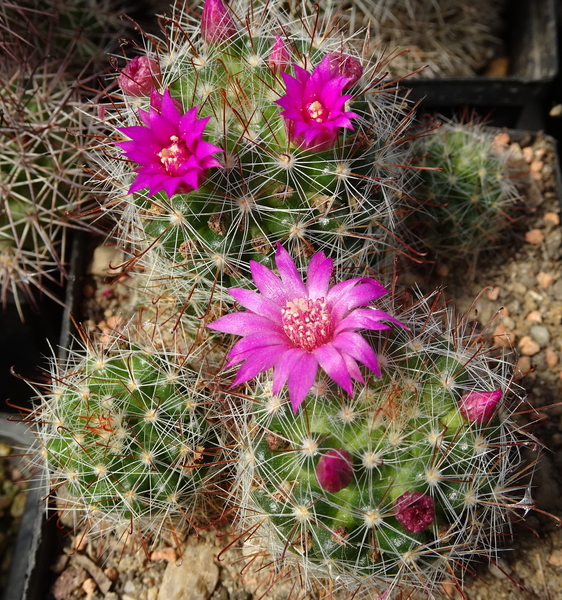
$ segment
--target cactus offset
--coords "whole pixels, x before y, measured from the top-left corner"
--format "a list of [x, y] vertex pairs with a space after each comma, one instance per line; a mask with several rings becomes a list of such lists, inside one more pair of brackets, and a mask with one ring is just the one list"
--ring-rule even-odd
[[195, 357], [181, 355], [165, 348], [135, 327], [129, 326], [109, 346], [87, 347], [86, 351], [73, 352], [64, 364], [52, 363], [52, 381], [41, 394], [38, 406], [31, 419], [37, 425], [41, 456], [45, 459], [46, 477], [53, 493], [59, 492], [58, 508], [73, 513], [76, 527], [85, 526], [91, 534], [98, 535], [109, 529], [132, 526], [130, 533], [148, 539], [168, 531], [183, 531], [207, 515], [210, 505], [212, 466], [220, 455], [219, 434], [212, 420], [213, 414], [210, 399], [204, 390], [203, 377]]
[[431, 169], [421, 170], [422, 183], [416, 192], [425, 208], [412, 214], [411, 223], [420, 225], [419, 235], [428, 248], [437, 255], [456, 260], [473, 257], [497, 240], [503, 229], [510, 223], [507, 211], [514, 203], [518, 197], [509, 149], [499, 148], [494, 139], [496, 134], [477, 122], [445, 122], [427, 138], [417, 140], [416, 151], [421, 158], [421, 165]]
[[463, 580], [458, 568], [477, 555], [494, 556], [498, 536], [531, 504], [524, 485], [516, 480], [522, 468], [519, 448], [522, 441], [520, 431], [510, 417], [520, 392], [509, 377], [509, 364], [501, 357], [494, 357], [463, 319], [456, 321], [451, 311], [429, 296], [397, 312], [395, 298], [393, 311], [409, 329], [392, 327], [375, 343], [383, 370], [381, 378], [370, 376], [355, 398], [349, 398], [325, 382], [318, 382], [295, 416], [286, 398], [272, 394], [269, 380], [262, 379], [238, 417], [240, 452], [235, 497], [243, 530], [251, 532], [246, 542], [257, 553], [267, 550], [280, 565], [295, 565], [302, 578], [325, 579], [336, 589], [368, 595], [375, 590], [389, 598], [403, 589], [420, 588], [432, 594], [438, 582], [456, 576]]

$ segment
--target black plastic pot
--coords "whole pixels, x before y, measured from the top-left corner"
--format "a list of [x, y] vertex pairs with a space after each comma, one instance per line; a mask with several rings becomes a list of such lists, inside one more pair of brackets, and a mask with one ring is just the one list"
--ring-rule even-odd
[[430, 109], [440, 109], [444, 107], [464, 107], [480, 108], [480, 112], [485, 112], [496, 107], [508, 108], [510, 114], [527, 113], [524, 122], [518, 114], [514, 123], [503, 123], [498, 119], [494, 119], [497, 125], [517, 126], [519, 128], [527, 128], [530, 119], [558, 72], [556, 0], [511, 0], [506, 11], [506, 46], [509, 53], [509, 74], [504, 77], [491, 77], [485, 76], [463, 77], [429, 78], [418, 77], [405, 80], [404, 85], [411, 88], [411, 97], [415, 100], [423, 99], [423, 107]]
[[[30, 485], [30, 489], [14, 548], [11, 566], [6, 587], [1, 600], [42, 600], [47, 596], [49, 582], [52, 576], [48, 568], [53, 564], [54, 552], [58, 546], [55, 520], [46, 521], [46, 499], [47, 490], [46, 483], [34, 478]], [[65, 309], [63, 314], [58, 359], [65, 360], [73, 328], [71, 315], [75, 313], [81, 300], [80, 287], [85, 270], [83, 246], [86, 236], [85, 232], [76, 232], [73, 242], [70, 265], [69, 277], [66, 287]], [[0, 441], [5, 441], [12, 446], [19, 449], [31, 446], [34, 440], [33, 434], [27, 425], [16, 420], [17, 416], [6, 413], [0, 413]], [[59, 318], [56, 327], [61, 323]]]

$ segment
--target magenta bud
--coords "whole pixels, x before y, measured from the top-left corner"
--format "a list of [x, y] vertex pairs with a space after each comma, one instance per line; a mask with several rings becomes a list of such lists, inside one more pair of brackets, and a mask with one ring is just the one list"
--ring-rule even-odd
[[148, 95], [152, 89], [154, 89], [159, 85], [161, 78], [161, 73], [159, 63], [155, 60], [146, 56], [137, 56], [129, 62], [127, 66], [122, 71], [118, 78], [118, 82], [124, 94], [138, 97]]
[[290, 53], [286, 43], [278, 33], [276, 36], [276, 40], [268, 60], [269, 67], [275, 72], [284, 71], [290, 66]]
[[204, 40], [210, 43], [220, 43], [225, 41], [236, 33], [236, 26], [228, 8], [222, 0], [205, 0], [201, 17], [201, 34]]
[[468, 422], [481, 424], [486, 423], [493, 417], [496, 408], [503, 394], [502, 390], [498, 389], [490, 392], [482, 391], [473, 391], [465, 393], [459, 401], [459, 409], [461, 414]]
[[316, 467], [316, 475], [319, 485], [325, 490], [332, 493], [338, 492], [349, 485], [353, 478], [353, 460], [351, 455], [346, 449], [330, 449], [321, 457]]
[[349, 80], [342, 89], [346, 90], [353, 86], [363, 75], [363, 67], [358, 59], [352, 56], [339, 52], [329, 53], [330, 66], [333, 73], [347, 77]]
[[430, 526], [434, 519], [435, 513], [434, 501], [433, 498], [420, 492], [406, 492], [398, 497], [395, 503], [396, 518], [406, 531], [413, 533], [418, 533]]

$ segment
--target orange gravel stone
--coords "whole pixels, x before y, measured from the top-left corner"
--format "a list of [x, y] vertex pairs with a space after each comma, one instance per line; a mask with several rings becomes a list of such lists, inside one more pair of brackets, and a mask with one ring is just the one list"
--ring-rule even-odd
[[522, 355], [527, 356], [533, 356], [540, 351], [540, 345], [534, 340], [529, 336], [523, 336], [519, 342], [518, 346]]
[[540, 272], [536, 277], [537, 280], [539, 284], [539, 286], [545, 289], [551, 286], [554, 280], [554, 277], [550, 274], [544, 272]]
[[539, 229], [533, 229], [525, 233], [525, 238], [527, 242], [536, 245], [538, 245], [544, 242], [544, 236], [543, 232]]
[[525, 318], [525, 320], [532, 322], [539, 323], [543, 322], [542, 321], [542, 316], [540, 312], [541, 311], [535, 310], [530, 312], [529, 312]]
[[545, 358], [547, 365], [551, 368], [553, 368], [557, 366], [559, 362], [559, 357], [557, 353], [553, 350], [549, 348], [548, 347], [545, 351]]
[[504, 326], [505, 325], [501, 324], [494, 329], [493, 336], [495, 345], [503, 347], [511, 346], [515, 341], [515, 334]]

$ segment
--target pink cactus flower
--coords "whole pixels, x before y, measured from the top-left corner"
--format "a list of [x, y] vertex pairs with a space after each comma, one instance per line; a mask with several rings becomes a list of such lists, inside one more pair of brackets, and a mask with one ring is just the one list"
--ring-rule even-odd
[[353, 461], [352, 456], [346, 449], [331, 449], [321, 456], [315, 470], [317, 480], [321, 488], [331, 493], [336, 493], [348, 486], [351, 482], [353, 478]]
[[245, 336], [237, 342], [229, 353], [227, 367], [243, 362], [232, 386], [245, 382], [274, 366], [272, 393], [277, 395], [287, 381], [292, 408], [296, 412], [314, 383], [319, 366], [352, 397], [353, 393], [352, 379], [364, 382], [357, 360], [380, 377], [380, 370], [376, 354], [368, 343], [356, 330], [361, 329], [380, 330], [390, 328], [381, 320], [388, 320], [401, 326], [399, 321], [385, 312], [372, 307], [360, 308], [388, 292], [378, 281], [368, 278], [350, 279], [329, 287], [334, 262], [320, 251], [311, 258], [305, 285], [289, 253], [278, 243], [276, 254], [276, 263], [280, 278], [260, 263], [250, 261], [251, 272], [259, 293], [251, 290], [234, 288], [228, 291], [247, 311], [223, 316], [207, 327], [226, 333]]
[[236, 33], [236, 26], [226, 4], [221, 0], [205, 0], [201, 17], [201, 34], [203, 39], [210, 44], [221, 43], [227, 40]]
[[344, 91], [350, 88], [359, 81], [363, 74], [363, 67], [358, 58], [349, 55], [341, 52], [334, 52], [327, 55], [330, 57], [330, 65], [333, 73], [347, 77], [348, 81], [343, 88]]
[[163, 93], [160, 111], [152, 107], [149, 112], [139, 109], [139, 115], [144, 125], [120, 128], [117, 130], [129, 137], [130, 141], [116, 142], [118, 146], [123, 149], [127, 157], [141, 166], [135, 170], [138, 174], [129, 190], [129, 194], [148, 187], [150, 197], [163, 190], [171, 197], [176, 193], [184, 193], [198, 189], [207, 176], [208, 169], [222, 166], [213, 155], [224, 150], [202, 139], [204, 129], [210, 117], [197, 119], [197, 107], [192, 108], [183, 115], [167, 90]]
[[395, 503], [395, 517], [404, 528], [407, 531], [411, 533], [418, 533], [428, 528], [433, 522], [435, 515], [434, 498], [420, 492], [406, 492], [398, 497]]
[[137, 56], [129, 62], [127, 66], [122, 71], [118, 78], [118, 83], [124, 94], [132, 96], [140, 97], [148, 95], [152, 89], [156, 88], [159, 85], [161, 78], [160, 64], [155, 60], [146, 56]]
[[275, 42], [268, 60], [268, 65], [275, 73], [288, 68], [290, 65], [290, 54], [288, 46], [282, 37], [277, 33]]
[[352, 78], [340, 74], [331, 66], [331, 55], [327, 54], [311, 73], [296, 65], [293, 66], [296, 77], [282, 72], [287, 94], [275, 102], [284, 109], [280, 114], [284, 117], [289, 140], [297, 146], [318, 151], [326, 150], [334, 146], [341, 128], [354, 129], [350, 119], [360, 118], [355, 112], [345, 111], [345, 104], [352, 96], [341, 93]]
[[487, 423], [493, 416], [497, 406], [502, 397], [503, 391], [500, 389], [489, 392], [483, 391], [473, 391], [465, 393], [459, 401], [459, 409], [461, 414], [468, 422], [480, 424]]

